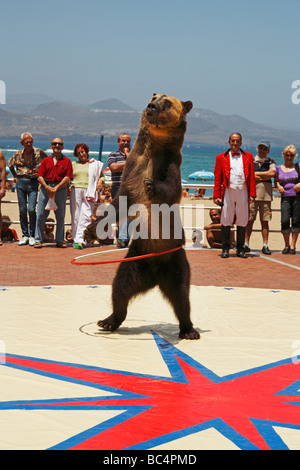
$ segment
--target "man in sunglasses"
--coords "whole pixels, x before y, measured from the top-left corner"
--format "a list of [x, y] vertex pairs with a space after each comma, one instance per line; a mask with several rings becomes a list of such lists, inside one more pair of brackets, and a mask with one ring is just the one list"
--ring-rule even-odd
[[46, 220], [50, 211], [46, 208], [49, 201], [53, 198], [57, 207], [55, 210], [56, 222], [56, 246], [60, 248], [64, 248], [68, 245], [64, 242], [65, 234], [64, 226], [66, 202], [68, 193], [68, 185], [73, 176], [72, 164], [71, 160], [62, 153], [64, 146], [62, 139], [57, 137], [53, 139], [51, 143], [52, 155], [44, 159], [38, 172], [38, 180], [41, 185], [38, 202], [37, 213], [35, 248], [42, 248], [42, 243]]
[[29, 245], [33, 246], [35, 242], [36, 212], [36, 208], [38, 192], [38, 183], [37, 174], [42, 161], [48, 155], [42, 150], [33, 146], [33, 138], [31, 134], [26, 132], [21, 135], [21, 140], [20, 142], [24, 149], [18, 151], [8, 160], [7, 164], [13, 176], [16, 183], [16, 187], [19, 209], [19, 215], [22, 234], [22, 238], [18, 243], [20, 246], [29, 244]]

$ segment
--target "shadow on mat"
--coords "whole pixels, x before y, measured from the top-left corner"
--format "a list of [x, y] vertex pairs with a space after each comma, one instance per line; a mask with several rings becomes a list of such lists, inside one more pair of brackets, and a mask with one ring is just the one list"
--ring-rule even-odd
[[[125, 338], [138, 341], [145, 340], [153, 340], [152, 332], [156, 333], [168, 340], [168, 342], [174, 345], [182, 341], [187, 341], [178, 337], [179, 329], [178, 324], [162, 323], [149, 324], [145, 322], [139, 326], [126, 326], [126, 323], [130, 323], [130, 320], [126, 320], [115, 332], [110, 332], [102, 330], [98, 326], [96, 322], [92, 322], [81, 326], [79, 329], [80, 332], [89, 336], [102, 338], [113, 340], [117, 340], [121, 338]], [[196, 327], [195, 329], [201, 334], [209, 332], [212, 330], [202, 330]], [[141, 335], [148, 335], [150, 336], [140, 338]]]

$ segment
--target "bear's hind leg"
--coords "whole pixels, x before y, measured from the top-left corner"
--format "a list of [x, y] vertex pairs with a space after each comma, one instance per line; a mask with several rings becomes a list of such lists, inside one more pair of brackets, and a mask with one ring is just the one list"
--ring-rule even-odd
[[108, 317], [103, 320], [98, 321], [97, 325], [106, 331], [115, 331], [124, 321], [127, 315], [127, 310], [129, 302], [132, 298], [139, 294], [147, 291], [155, 285], [155, 281], [153, 281], [153, 276], [149, 276], [147, 268], [142, 261], [129, 261], [131, 262], [121, 264], [114, 279], [112, 289], [112, 297], [113, 313]]
[[168, 269], [161, 274], [159, 282], [159, 286], [163, 294], [173, 307], [176, 317], [178, 318], [180, 331], [179, 332], [179, 337], [183, 339], [200, 339], [200, 334], [193, 327], [190, 317], [190, 303], [189, 298], [190, 276], [189, 264], [186, 259], [185, 252], [179, 250], [184, 253], [175, 253], [176, 263], [174, 259], [169, 264]]

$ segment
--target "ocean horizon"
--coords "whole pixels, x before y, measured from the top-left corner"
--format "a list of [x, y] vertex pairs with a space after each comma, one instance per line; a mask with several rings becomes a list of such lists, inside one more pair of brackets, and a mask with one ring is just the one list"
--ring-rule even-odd
[[[189, 175], [197, 171], [203, 171], [214, 172], [215, 160], [217, 155], [227, 150], [229, 146], [225, 145], [212, 146], [199, 144], [192, 144], [188, 143], [183, 145], [182, 152], [182, 162], [181, 171], [182, 179], [192, 184], [200, 183], [200, 181], [189, 179]], [[7, 163], [8, 159], [17, 151], [23, 148], [18, 139], [12, 140], [4, 140], [0, 141], [0, 148], [3, 152]], [[106, 142], [104, 137], [101, 156], [101, 160], [104, 165], [103, 169], [107, 169], [107, 160], [110, 153], [118, 149], [118, 145], [110, 142]], [[78, 142], [65, 140], [63, 153], [73, 161], [78, 159], [73, 155], [73, 149]], [[275, 160], [277, 165], [283, 163], [282, 154], [283, 147], [271, 147], [269, 156]], [[84, 141], [90, 147], [90, 158], [99, 159], [100, 142], [92, 142]], [[52, 153], [50, 145], [50, 140], [47, 141], [35, 139], [34, 146], [43, 149], [49, 156]], [[256, 155], [256, 148], [249, 146], [242, 146], [243, 149]], [[206, 195], [212, 197], [212, 190], [207, 188]], [[213, 184], [213, 180], [209, 180], [206, 184]], [[134, 141], [131, 142], [133, 147]], [[8, 176], [11, 177], [10, 173]]]

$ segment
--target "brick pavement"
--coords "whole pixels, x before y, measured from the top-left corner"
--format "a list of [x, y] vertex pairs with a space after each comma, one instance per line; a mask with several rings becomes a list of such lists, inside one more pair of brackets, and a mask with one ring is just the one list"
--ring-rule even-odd
[[[71, 260], [80, 255], [103, 251], [111, 250], [113, 247], [105, 247], [93, 246], [81, 251], [72, 248], [60, 249], [53, 245], [46, 245], [40, 250], [27, 246], [19, 246], [15, 244], [3, 244], [0, 248], [0, 286], [37, 286], [60, 285], [108, 285], [112, 283], [118, 264], [112, 264], [88, 266], [79, 266], [71, 264]], [[233, 251], [228, 259], [220, 259], [220, 250], [187, 250], [187, 256], [191, 266], [191, 281], [193, 285], [279, 289], [299, 290], [300, 282], [300, 257], [299, 252], [295, 255], [283, 255], [279, 252], [273, 252], [270, 258], [259, 256], [259, 252], [249, 255], [248, 259], [237, 258]], [[103, 256], [111, 260], [114, 256], [119, 258], [124, 256], [125, 252], [116, 250], [116, 254], [110, 253]], [[85, 261], [97, 261], [104, 258], [97, 256], [83, 259]], [[272, 262], [271, 259], [282, 263]], [[299, 268], [294, 270], [293, 266]]]

